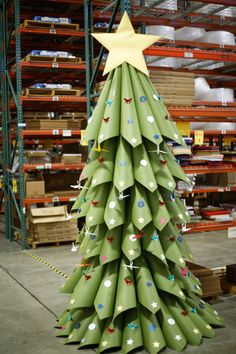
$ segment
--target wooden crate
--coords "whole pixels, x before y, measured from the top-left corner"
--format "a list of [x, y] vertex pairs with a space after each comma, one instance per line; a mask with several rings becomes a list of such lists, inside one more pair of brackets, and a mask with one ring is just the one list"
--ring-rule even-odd
[[30, 54], [27, 55], [27, 56], [22, 59], [22, 61], [31, 62], [48, 62], [53, 64], [54, 63], [75, 63], [77, 64], [82, 62], [82, 58], [80, 57], [71, 58], [69, 57], [59, 57], [41, 56], [37, 56]]
[[26, 97], [30, 97], [49, 96], [79, 96], [84, 92], [80, 89], [58, 89], [40, 88], [25, 88], [23, 91], [23, 95]]

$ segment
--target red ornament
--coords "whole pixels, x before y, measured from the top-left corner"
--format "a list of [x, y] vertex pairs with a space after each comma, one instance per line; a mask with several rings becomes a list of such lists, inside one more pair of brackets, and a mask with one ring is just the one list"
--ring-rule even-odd
[[130, 277], [126, 277], [124, 280], [127, 286], [128, 285], [129, 286], [133, 284], [133, 279]]
[[100, 163], [101, 165], [104, 161], [104, 157], [102, 157], [98, 158], [99, 165]]
[[114, 334], [115, 328], [108, 327], [107, 329], [108, 333], [112, 334], [113, 332]]
[[168, 162], [165, 160], [160, 160], [161, 164], [164, 165]]
[[85, 280], [87, 280], [91, 279], [91, 275], [86, 275], [85, 273]]
[[141, 229], [140, 233], [136, 234], [133, 238], [133, 239], [137, 239], [142, 237], [143, 235], [144, 237], [144, 231], [142, 230]]
[[106, 239], [109, 243], [113, 243], [111, 242], [115, 239], [114, 238], [113, 236], [108, 236], [110, 237], [106, 237]]
[[165, 118], [167, 121], [169, 117], [168, 116], [167, 114], [165, 117]]
[[165, 205], [165, 202], [160, 200], [159, 203], [161, 206]]
[[188, 268], [182, 268], [181, 270], [181, 274], [184, 276], [187, 276], [188, 274]]
[[124, 100], [126, 104], [130, 104], [132, 102], [132, 98], [124, 98]]
[[92, 201], [92, 206], [95, 207], [96, 207], [99, 202], [97, 201]]
[[182, 311], [181, 310], [181, 314], [184, 316], [187, 316], [188, 315], [188, 311], [186, 309]]
[[111, 117], [106, 117], [108, 118], [103, 118], [104, 122], [107, 123], [109, 122], [110, 118]]
[[85, 268], [89, 266], [89, 264], [88, 264], [84, 262], [83, 264], [82, 262], [80, 266], [83, 268]]
[[175, 241], [176, 237], [175, 236], [171, 236], [169, 237], [170, 241]]

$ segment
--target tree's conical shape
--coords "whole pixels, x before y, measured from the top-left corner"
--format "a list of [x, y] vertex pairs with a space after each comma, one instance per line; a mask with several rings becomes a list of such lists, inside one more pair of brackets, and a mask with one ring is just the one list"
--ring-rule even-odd
[[78, 218], [85, 217], [85, 224], [78, 239], [83, 259], [60, 291], [71, 294], [68, 307], [59, 318], [59, 336], [67, 336], [66, 343], [77, 342], [80, 349], [90, 345], [97, 345], [99, 353], [120, 347], [123, 354], [143, 346], [150, 353], [157, 353], [166, 346], [177, 351], [183, 350], [186, 344], [199, 345], [203, 336], [208, 337], [214, 336], [212, 325], [219, 326], [223, 325], [223, 321], [211, 306], [202, 301], [200, 297], [202, 293], [198, 279], [187, 269], [186, 260], [191, 260], [192, 256], [178, 225], [188, 222], [189, 216], [182, 202], [175, 194], [176, 185], [179, 180], [189, 183], [188, 179], [170, 151], [166, 142], [171, 139], [184, 146], [184, 141], [178, 132], [160, 96], [155, 90], [148, 77], [130, 65], [125, 63], [110, 73], [84, 135], [84, 139], [95, 141], [80, 181], [85, 181], [84, 187], [74, 205], [73, 210]]

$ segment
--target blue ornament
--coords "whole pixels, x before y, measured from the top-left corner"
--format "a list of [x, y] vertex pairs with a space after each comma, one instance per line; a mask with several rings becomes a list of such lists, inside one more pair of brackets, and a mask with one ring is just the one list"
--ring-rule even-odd
[[70, 314], [68, 317], [68, 321], [72, 321], [73, 320], [73, 316]]
[[152, 235], [151, 238], [153, 241], [158, 241], [159, 240], [159, 236], [157, 235]]
[[182, 235], [179, 235], [177, 239], [181, 244], [183, 242], [183, 238]]
[[196, 307], [192, 307], [191, 310], [192, 313], [197, 313], [197, 311]]
[[147, 287], [151, 287], [153, 285], [151, 281], [147, 281], [146, 284]]
[[138, 327], [137, 324], [132, 323], [128, 323], [127, 327], [128, 326], [131, 330], [134, 330]]
[[80, 213], [81, 212], [81, 208], [78, 208], [77, 212]]
[[134, 123], [134, 120], [131, 118], [130, 117], [127, 121], [128, 124], [131, 125]]
[[122, 168], [123, 167], [127, 165], [128, 165], [128, 163], [122, 160], [119, 162], [119, 164]]
[[80, 323], [76, 323], [74, 326], [74, 328], [75, 328], [79, 329], [81, 325]]
[[86, 164], [89, 164], [91, 160], [89, 157], [88, 157], [86, 161]]
[[98, 309], [101, 310], [105, 307], [104, 306], [101, 302], [101, 304], [98, 304]]
[[140, 200], [140, 202], [139, 200], [137, 204], [139, 208], [143, 208], [145, 205], [144, 201]]
[[86, 197], [83, 197], [82, 200], [82, 202], [86, 202], [87, 201]]
[[141, 102], [143, 103], [147, 101], [147, 97], [145, 96], [140, 96], [140, 102]]
[[95, 240], [96, 239], [96, 235], [95, 234], [91, 234], [90, 237], [91, 240]]
[[148, 326], [148, 330], [152, 332], [156, 330], [157, 328], [158, 327], [154, 324], [152, 324]]
[[109, 99], [105, 102], [106, 104], [106, 105], [110, 107], [112, 105], [113, 101], [114, 100]]
[[155, 140], [159, 139], [159, 134], [154, 134], [153, 137]]
[[205, 309], [205, 304], [201, 302], [199, 303], [199, 307], [203, 309], [204, 307]]
[[169, 275], [168, 278], [169, 279], [167, 280], [174, 281], [175, 277], [175, 275]]

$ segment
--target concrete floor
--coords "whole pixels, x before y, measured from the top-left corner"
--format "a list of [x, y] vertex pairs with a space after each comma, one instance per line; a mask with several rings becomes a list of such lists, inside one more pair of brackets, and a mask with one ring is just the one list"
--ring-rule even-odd
[[[54, 327], [56, 314], [60, 313], [65, 307], [68, 296], [57, 293], [64, 280], [64, 278], [48, 268], [43, 264], [21, 251], [17, 243], [6, 240], [4, 234], [0, 233], [0, 350], [0, 354], [65, 354], [80, 353], [93, 354], [95, 350], [85, 350], [77, 351], [75, 346], [64, 346], [61, 340], [55, 337]], [[232, 263], [236, 263], [236, 239], [228, 239], [226, 231], [210, 233], [189, 235], [185, 237], [192, 250], [197, 263], [210, 267], [222, 266]], [[215, 305], [215, 309], [225, 318], [226, 328], [216, 330], [216, 337], [212, 339], [205, 339], [200, 347], [193, 347], [189, 346], [184, 350], [185, 354], [193, 353], [198, 354], [231, 354], [236, 352], [236, 296], [224, 296], [221, 302]], [[44, 259], [67, 274], [71, 273], [78, 261], [78, 253], [72, 253], [69, 245], [57, 247], [42, 247], [30, 252]], [[165, 350], [164, 354], [174, 354], [172, 350]], [[137, 353], [147, 353], [143, 351]]]

